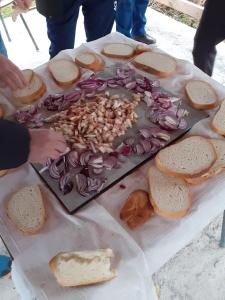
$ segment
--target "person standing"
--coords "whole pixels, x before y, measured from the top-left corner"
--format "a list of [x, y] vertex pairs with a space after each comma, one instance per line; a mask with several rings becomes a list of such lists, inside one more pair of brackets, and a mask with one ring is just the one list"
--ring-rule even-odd
[[128, 37], [135, 39], [137, 41], [142, 42], [146, 44], [153, 44], [157, 41], [154, 38], [148, 35], [145, 30], [145, 26], [147, 21], [145, 15], [149, 1], [150, 0], [117, 0], [116, 17], [116, 30], [121, 33]]
[[205, 5], [201, 19], [194, 38], [193, 57], [194, 64], [200, 69], [206, 73], [210, 76], [212, 75], [217, 51], [216, 50], [216, 46], [225, 39], [225, 0], [206, 0]]
[[[84, 16], [84, 25], [86, 34], [87, 42], [103, 37], [111, 32], [115, 17], [114, 4], [114, 0], [40, 0], [36, 0], [36, 5], [38, 12], [46, 17], [48, 38], [51, 42], [49, 52], [51, 58], [58, 54], [62, 50], [74, 48], [76, 25], [79, 14], [80, 7], [82, 7], [82, 11]], [[31, 4], [31, 0], [15, 0], [16, 5], [22, 8], [28, 8]]]

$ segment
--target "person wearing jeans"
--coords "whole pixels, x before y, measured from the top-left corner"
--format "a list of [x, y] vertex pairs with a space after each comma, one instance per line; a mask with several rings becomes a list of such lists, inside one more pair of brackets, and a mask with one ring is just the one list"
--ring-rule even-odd
[[7, 52], [4, 42], [2, 38], [1, 33], [0, 34], [0, 54], [1, 54], [7, 57]]
[[225, 39], [225, 0], [206, 0], [205, 7], [194, 39], [193, 58], [195, 65], [210, 76], [212, 75], [213, 71], [214, 64], [216, 56], [216, 46]]
[[152, 44], [156, 42], [156, 40], [146, 34], [145, 27], [147, 21], [145, 15], [149, 1], [150, 0], [117, 0], [116, 17], [116, 30], [126, 36], [147, 44]]

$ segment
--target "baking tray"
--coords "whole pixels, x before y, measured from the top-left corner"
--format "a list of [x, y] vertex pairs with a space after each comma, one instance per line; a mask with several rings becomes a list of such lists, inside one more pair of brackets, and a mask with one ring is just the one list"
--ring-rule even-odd
[[[157, 153], [152, 154], [147, 154], [140, 156], [132, 155], [128, 158], [126, 162], [122, 164], [122, 167], [118, 169], [113, 169], [106, 172], [107, 181], [103, 189], [99, 192], [93, 193], [92, 195], [85, 197], [82, 196], [77, 192], [75, 186], [69, 194], [63, 195], [58, 186], [58, 181], [56, 181], [49, 176], [47, 171], [40, 174], [39, 172], [43, 167], [42, 165], [34, 164], [33, 166], [41, 178], [47, 185], [55, 195], [60, 202], [69, 214], [73, 214], [79, 209], [102, 194], [125, 177], [154, 157]], [[171, 140], [166, 143], [164, 147], [174, 142], [175, 141], [187, 132], [200, 120], [208, 117], [208, 114], [205, 112], [196, 110], [190, 107], [187, 102], [186, 98], [182, 98], [180, 108], [186, 109], [190, 114], [185, 118], [187, 122], [187, 128], [184, 130], [177, 130], [171, 133]], [[114, 142], [115, 147], [121, 143], [126, 137], [134, 136], [138, 129], [138, 128], [156, 126], [147, 120], [146, 115], [146, 105], [142, 100], [135, 110], [138, 116], [138, 120], [136, 124], [131, 128], [126, 131], [126, 134], [121, 137], [116, 138]], [[127, 96], [131, 96], [130, 92], [122, 88], [117, 90], [111, 89], [110, 94], [122, 94]], [[165, 92], [171, 95], [171, 93], [165, 90], [161, 88], [155, 88], [155, 91]]]

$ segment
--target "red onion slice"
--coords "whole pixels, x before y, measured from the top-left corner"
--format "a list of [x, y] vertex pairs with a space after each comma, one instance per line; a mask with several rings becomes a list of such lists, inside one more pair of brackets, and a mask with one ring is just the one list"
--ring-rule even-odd
[[85, 197], [90, 195], [89, 194], [86, 190], [87, 188], [87, 177], [85, 175], [81, 174], [76, 174], [75, 176], [75, 180], [78, 193], [83, 196]]
[[141, 144], [143, 148], [145, 153], [147, 153], [151, 152], [151, 147], [152, 149], [151, 142], [148, 140], [141, 140], [140, 143]]
[[68, 173], [65, 174], [60, 178], [59, 183], [59, 189], [61, 190], [64, 195], [71, 192], [73, 188], [73, 183], [71, 179], [71, 175]]
[[74, 151], [69, 152], [66, 157], [68, 162], [70, 166], [76, 168], [79, 164], [79, 156], [78, 152], [74, 150]]
[[101, 156], [102, 155], [96, 156], [97, 155], [93, 156], [89, 159], [88, 164], [89, 165], [93, 167], [94, 168], [103, 168], [104, 161], [103, 163], [103, 157]]
[[88, 165], [90, 160], [91, 160], [91, 158], [93, 155], [92, 151], [88, 151], [90, 150], [86, 151], [85, 151], [80, 154], [80, 158], [79, 158], [81, 166], [83, 166]]

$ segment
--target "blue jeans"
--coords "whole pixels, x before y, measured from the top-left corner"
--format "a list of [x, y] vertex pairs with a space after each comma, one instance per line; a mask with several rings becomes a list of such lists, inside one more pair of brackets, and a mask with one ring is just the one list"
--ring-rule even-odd
[[128, 37], [137, 36], [141, 36], [145, 35], [145, 31], [146, 19], [145, 15], [149, 1], [147, 0], [117, 0], [116, 21], [116, 30], [121, 33], [127, 36]]
[[7, 52], [6, 48], [4, 44], [4, 42], [2, 38], [1, 33], [0, 32], [0, 54], [1, 54], [7, 57]]
[[110, 33], [112, 29], [113, 24], [115, 17], [114, 4], [114, 0], [76, 0], [70, 10], [61, 18], [56, 20], [50, 17], [46, 17], [47, 25], [47, 31], [49, 39], [51, 43], [50, 47], [49, 52], [51, 58], [58, 54], [61, 50], [74, 48], [76, 25], [79, 13], [80, 6], [82, 6], [82, 10], [84, 17], [84, 24], [86, 36], [88, 42], [102, 37]]

